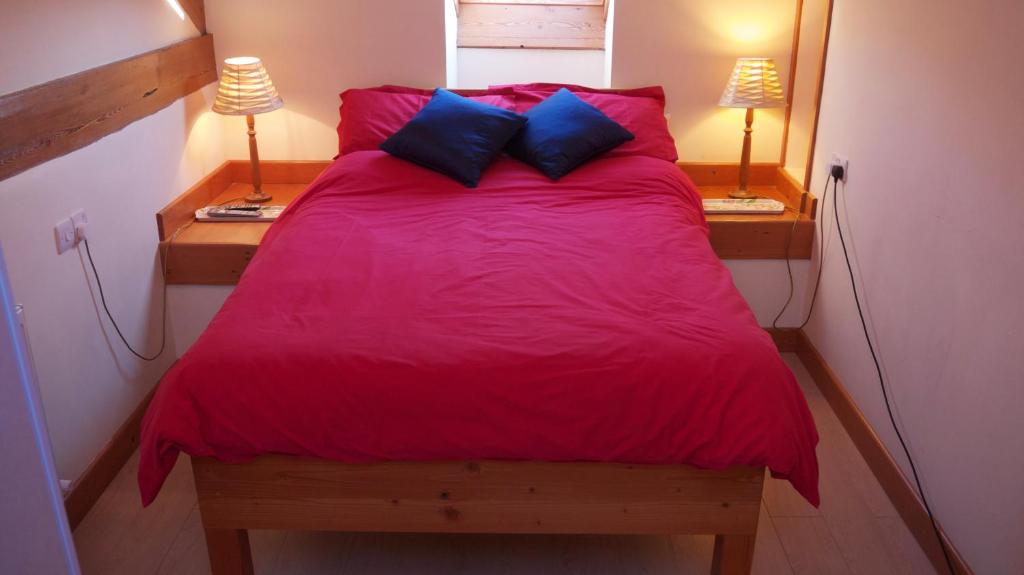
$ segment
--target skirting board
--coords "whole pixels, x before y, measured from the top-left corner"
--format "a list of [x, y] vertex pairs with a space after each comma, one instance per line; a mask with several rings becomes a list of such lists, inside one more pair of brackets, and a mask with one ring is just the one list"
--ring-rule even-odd
[[156, 390], [155, 386], [142, 400], [128, 418], [118, 429], [100, 453], [71, 487], [64, 499], [65, 508], [71, 530], [78, 526], [138, 447], [142, 420]]
[[[864, 416], [835, 373], [802, 330], [777, 330], [791, 333], [785, 335], [773, 333], [773, 337], [791, 341], [795, 335], [796, 352], [879, 482], [903, 520], [931, 562], [939, 573], [948, 573], [948, 568], [925, 509], [912, 485]], [[958, 575], [974, 575], [972, 571], [940, 526], [939, 530]]]

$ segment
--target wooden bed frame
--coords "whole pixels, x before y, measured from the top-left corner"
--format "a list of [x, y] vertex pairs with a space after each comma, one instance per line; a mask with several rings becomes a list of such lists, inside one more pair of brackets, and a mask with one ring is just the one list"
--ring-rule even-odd
[[684, 465], [634, 465], [599, 463], [563, 463], [486, 461], [421, 463], [403, 462], [352, 465], [319, 459], [278, 456], [264, 456], [245, 464], [224, 464], [208, 458], [192, 458], [196, 487], [213, 575], [251, 575], [253, 568], [247, 529], [378, 532], [582, 534], [715, 534], [712, 574], [720, 575], [746, 575], [750, 574], [764, 479], [764, 468], [745, 467], [721, 471], [702, 470]]

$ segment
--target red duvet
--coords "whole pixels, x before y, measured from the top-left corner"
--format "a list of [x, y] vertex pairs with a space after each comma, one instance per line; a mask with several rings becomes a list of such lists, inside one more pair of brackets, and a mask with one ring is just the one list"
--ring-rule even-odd
[[200, 339], [165, 376], [144, 421], [139, 478], [143, 502], [152, 502], [180, 452], [238, 463], [266, 453], [312, 456], [350, 462], [489, 459], [687, 464], [715, 470], [737, 465], [768, 466], [776, 476], [786, 478], [813, 504], [818, 504], [815, 426], [799, 387], [710, 247], [698, 193], [673, 163], [646, 157], [607, 158], [591, 162], [554, 184], [531, 168], [506, 157], [496, 161], [476, 190], [380, 152], [358, 152], [337, 160], [272, 227], [237, 287]]

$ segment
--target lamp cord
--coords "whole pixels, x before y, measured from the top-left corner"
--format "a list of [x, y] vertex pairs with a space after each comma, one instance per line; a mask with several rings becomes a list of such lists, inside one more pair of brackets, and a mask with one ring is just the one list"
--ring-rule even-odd
[[853, 270], [841, 225], [838, 204], [838, 190], [835, 189], [833, 200], [835, 223], [841, 244], [853, 294], [864, 337], [867, 343], [873, 362], [889, 419], [902, 449], [907, 458], [917, 490], [929, 519], [933, 531], [938, 542], [947, 566], [951, 575], [956, 575], [956, 571], [922, 486], [918, 471], [905, 440], [896, 421], [880, 364], [868, 328], [861, 304]]
[[[786, 301], [772, 322], [772, 329], [779, 329], [778, 322], [787, 310], [793, 300], [795, 289], [791, 258], [791, 248], [796, 228], [800, 220], [799, 213], [789, 231], [785, 249], [785, 258], [789, 284], [789, 291]], [[809, 323], [816, 299], [822, 275], [824, 251], [824, 229], [823, 220], [819, 212], [818, 223], [818, 230], [821, 241], [819, 247], [818, 270], [809, 308], [804, 319], [797, 329], [802, 329]], [[831, 177], [830, 175], [825, 182], [821, 203], [822, 208], [826, 205], [828, 196], [828, 187]]]
[[95, 280], [104, 312], [122, 343], [134, 356], [143, 361], [152, 362], [159, 358], [165, 351], [167, 339], [167, 268], [171, 248], [175, 239], [182, 231], [190, 226], [194, 221], [194, 219], [174, 232], [168, 241], [167, 248], [163, 258], [162, 267], [162, 283], [161, 340], [159, 348], [156, 354], [148, 356], [136, 350], [128, 341], [112, 314], [107, 303], [100, 276], [96, 267], [88, 239], [82, 237], [82, 242], [85, 246], [86, 255]]

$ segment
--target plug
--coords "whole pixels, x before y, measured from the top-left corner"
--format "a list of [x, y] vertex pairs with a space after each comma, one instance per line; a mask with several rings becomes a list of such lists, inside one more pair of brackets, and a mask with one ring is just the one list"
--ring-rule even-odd
[[75, 239], [74, 241], [75, 245], [87, 239], [87, 228], [89, 221], [83, 208], [73, 213], [70, 218], [74, 228]]
[[849, 163], [847, 158], [837, 153], [833, 153], [830, 160], [827, 165], [828, 174], [836, 180], [846, 183], [848, 175]]

